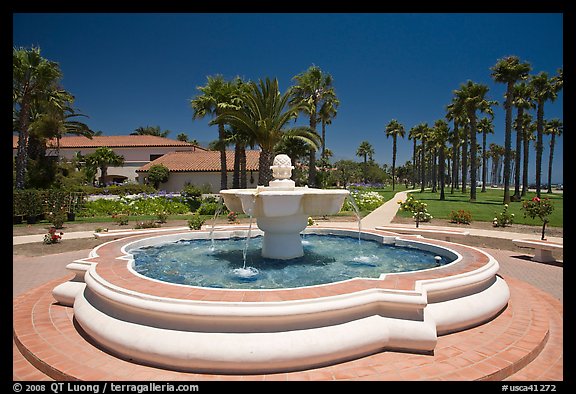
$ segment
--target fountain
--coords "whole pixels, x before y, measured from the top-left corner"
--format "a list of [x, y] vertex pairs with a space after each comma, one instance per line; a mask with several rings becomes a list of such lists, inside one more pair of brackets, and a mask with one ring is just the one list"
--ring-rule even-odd
[[296, 187], [295, 182], [290, 179], [293, 167], [290, 158], [286, 155], [282, 154], [276, 156], [271, 167], [274, 179], [270, 182], [268, 187], [259, 186], [255, 189], [234, 189], [224, 190], [220, 192], [228, 209], [235, 212], [244, 212], [257, 220], [257, 225], [263, 232], [262, 256], [267, 258], [287, 260], [303, 256], [303, 251], [300, 234], [307, 226], [308, 217], [312, 215], [332, 215], [339, 212], [346, 198], [350, 192], [346, 190], [328, 190], [303, 187]]
[[[290, 268], [305, 256], [300, 236], [310, 215], [330, 215], [338, 212], [348, 195], [347, 190], [322, 190], [296, 186], [290, 179], [292, 164], [286, 155], [275, 157], [272, 168], [274, 177], [269, 186], [243, 190], [227, 190], [220, 192], [227, 207], [233, 211], [243, 211], [256, 221], [258, 229], [233, 227], [212, 231], [177, 231], [129, 236], [99, 245], [85, 258], [69, 264], [67, 268], [76, 274], [73, 279], [54, 288], [53, 297], [61, 304], [73, 307], [75, 321], [92, 343], [121, 358], [156, 367], [204, 373], [253, 374], [293, 371], [335, 364], [387, 350], [426, 353], [433, 352], [439, 335], [465, 330], [491, 320], [506, 307], [510, 295], [507, 283], [497, 275], [498, 263], [493, 257], [478, 249], [445, 241], [403, 236], [373, 229], [358, 230], [315, 227], [304, 232], [322, 237], [331, 236], [366, 239], [366, 248], [380, 245], [395, 248], [407, 247], [429, 252], [432, 267], [414, 271], [386, 273], [369, 277], [359, 276], [316, 284], [274, 288], [221, 288], [165, 282], [145, 276], [135, 270], [135, 254], [143, 249], [181, 242], [190, 242], [190, 247], [204, 248], [211, 254], [210, 243], [236, 238], [243, 240], [236, 249], [243, 252], [237, 262], [240, 274], [247, 280], [259, 272], [246, 266], [246, 256], [251, 236], [262, 236], [261, 255], [265, 262], [257, 267], [262, 271], [269, 262]], [[372, 263], [358, 255], [351, 265], [366, 266]], [[196, 263], [214, 269], [201, 255]], [[449, 263], [440, 263], [444, 256]]]

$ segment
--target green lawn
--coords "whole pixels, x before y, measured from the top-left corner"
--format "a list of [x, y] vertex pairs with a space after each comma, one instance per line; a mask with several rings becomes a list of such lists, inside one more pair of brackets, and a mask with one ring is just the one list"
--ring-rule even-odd
[[[433, 193], [428, 190], [421, 192], [419, 191], [411, 193], [415, 199], [423, 201], [428, 204], [428, 211], [434, 218], [443, 219], [448, 219], [451, 211], [456, 211], [461, 209], [470, 212], [472, 216], [472, 221], [492, 221], [496, 213], [501, 213], [503, 210], [503, 190], [499, 189], [487, 189], [484, 193], [477, 189], [477, 201], [473, 203], [469, 201], [469, 191], [465, 195], [459, 191], [455, 191], [452, 195], [449, 190], [444, 193], [446, 198], [443, 202], [439, 200], [439, 192]], [[554, 210], [550, 217], [548, 226], [557, 227], [563, 227], [563, 194], [559, 193], [548, 194], [542, 193], [541, 198], [549, 198], [554, 206]], [[543, 224], [539, 218], [533, 219], [528, 217], [524, 218], [524, 212], [521, 208], [523, 202], [513, 202], [509, 204], [508, 212], [515, 215], [513, 223], [540, 226]], [[410, 217], [413, 215], [409, 212], [398, 211], [398, 215], [402, 217]], [[525, 198], [528, 200], [536, 196], [536, 192], [529, 192]]]

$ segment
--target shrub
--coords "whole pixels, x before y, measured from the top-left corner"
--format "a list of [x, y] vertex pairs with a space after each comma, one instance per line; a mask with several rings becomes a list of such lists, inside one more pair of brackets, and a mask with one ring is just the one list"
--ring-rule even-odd
[[115, 214], [111, 216], [117, 224], [120, 225], [127, 225], [129, 221], [128, 215], [124, 214]]
[[226, 209], [224, 206], [217, 202], [209, 202], [203, 201], [197, 211], [199, 215], [215, 215], [219, 208], [221, 211]]
[[472, 220], [472, 216], [470, 212], [468, 211], [463, 210], [460, 210], [456, 211], [451, 211], [449, 215], [449, 219], [451, 223], [464, 224], [470, 224]]
[[34, 189], [26, 189], [21, 191], [13, 197], [21, 199], [21, 207], [23, 215], [30, 218], [35, 217], [43, 213], [43, 194], [41, 191]]
[[168, 213], [164, 211], [163, 211], [156, 213], [157, 220], [161, 223], [166, 223], [168, 217]]
[[147, 220], [149, 221], [138, 221], [135, 226], [134, 228], [136, 229], [140, 229], [155, 228], [161, 227], [161, 225], [151, 220]]
[[496, 227], [503, 227], [510, 226], [513, 222], [514, 214], [512, 213], [513, 214], [508, 213], [508, 204], [504, 204], [503, 212], [499, 213], [495, 213], [496, 216], [494, 217], [493, 222], [493, 226]]
[[181, 191], [180, 195], [183, 199], [183, 202], [187, 204], [189, 208], [190, 212], [195, 212], [200, 207], [201, 203], [202, 189], [198, 188], [193, 185], [186, 185]]
[[56, 232], [56, 228], [52, 227], [53, 228], [50, 228], [48, 233], [44, 237], [43, 243], [46, 244], [52, 244], [60, 242], [63, 235], [63, 232]]
[[419, 222], [430, 222], [433, 217], [430, 213], [427, 212], [427, 204], [415, 199], [410, 193], [405, 202], [399, 201], [400, 207], [399, 209], [402, 210], [412, 212], [414, 218], [416, 223], [416, 227], [419, 227]]
[[194, 214], [188, 221], [188, 225], [190, 229], [195, 230], [200, 230], [205, 221], [206, 220], [197, 214]]
[[148, 173], [148, 179], [153, 185], [155, 189], [159, 189], [158, 188], [161, 183], [167, 182], [169, 178], [170, 172], [168, 168], [162, 164], [156, 164], [158, 165], [153, 165], [149, 168]]
[[227, 216], [227, 219], [229, 223], [236, 223], [238, 222], [237, 217], [238, 216], [236, 212], [232, 211], [230, 211]]
[[63, 228], [63, 225], [66, 220], [67, 217], [65, 212], [63, 211], [59, 211], [57, 212], [49, 212], [47, 215], [46, 219], [51, 222], [54, 228], [59, 229]]
[[548, 216], [554, 211], [554, 207], [548, 198], [541, 199], [535, 196], [532, 200], [527, 201], [523, 201], [522, 206], [523, 211], [524, 209], [524, 217], [528, 216], [534, 219], [537, 217], [541, 219], [543, 223], [541, 238], [543, 240], [545, 240], [545, 228], [548, 221]]

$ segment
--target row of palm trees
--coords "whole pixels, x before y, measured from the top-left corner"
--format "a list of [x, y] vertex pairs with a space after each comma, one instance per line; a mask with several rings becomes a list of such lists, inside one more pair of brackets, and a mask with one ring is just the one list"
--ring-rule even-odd
[[[504, 177], [504, 203], [508, 203], [512, 200], [519, 201], [526, 189], [520, 190], [520, 161], [523, 156], [523, 183], [526, 187], [531, 118], [528, 110], [536, 108], [536, 192], [540, 197], [541, 189], [541, 175], [543, 144], [543, 135], [547, 133], [551, 135], [551, 145], [548, 180], [548, 191], [551, 192], [551, 172], [555, 140], [555, 136], [562, 134], [563, 124], [558, 118], [547, 122], [544, 118], [544, 107], [546, 102], [555, 100], [563, 85], [563, 70], [559, 69], [557, 75], [550, 77], [545, 71], [530, 76], [531, 67], [529, 63], [523, 62], [516, 56], [509, 56], [498, 60], [491, 70], [491, 75], [495, 82], [507, 84], [504, 103], [505, 112]], [[487, 167], [486, 135], [493, 132], [493, 108], [499, 102], [487, 99], [489, 89], [487, 85], [476, 83], [469, 80], [453, 92], [454, 96], [446, 108], [446, 120], [454, 124], [451, 131], [446, 121], [442, 119], [435, 122], [434, 127], [430, 127], [425, 123], [420, 123], [409, 130], [407, 137], [413, 141], [413, 152], [412, 163], [420, 163], [420, 181], [422, 191], [425, 185], [426, 158], [426, 149], [434, 149], [434, 166], [438, 155], [438, 167], [444, 167], [445, 141], [452, 143], [452, 179], [458, 181], [461, 166], [462, 193], [466, 192], [468, 172], [470, 176], [470, 201], [476, 201], [478, 155], [477, 132], [482, 133], [482, 191], [485, 190]], [[403, 125], [393, 118], [385, 128], [386, 136], [393, 138], [393, 152], [392, 175], [394, 189], [397, 146], [397, 137], [404, 138], [405, 130]], [[514, 195], [510, 197], [511, 166], [512, 160], [512, 131], [513, 125], [516, 131]], [[444, 170], [439, 168], [432, 173], [444, 177]], [[440, 198], [444, 199], [443, 189], [445, 183], [439, 182], [442, 190]], [[513, 123], [513, 108], [517, 108], [517, 116]], [[420, 141], [419, 152], [420, 157], [416, 158], [417, 150], [417, 141]], [[418, 179], [414, 171], [413, 182]]]
[[[226, 146], [231, 143], [235, 145], [233, 188], [246, 187], [245, 150], [248, 146], [252, 147], [259, 146], [261, 150], [259, 162], [259, 175], [258, 184], [267, 184], [272, 178], [270, 167], [275, 153], [280, 145], [284, 146], [292, 144], [307, 151], [309, 167], [308, 176], [308, 186], [316, 186], [316, 151], [320, 149], [322, 158], [327, 157], [326, 140], [326, 127], [336, 115], [339, 102], [336, 96], [331, 75], [322, 71], [318, 66], [313, 65], [293, 78], [296, 83], [283, 93], [279, 89], [278, 80], [267, 78], [258, 82], [245, 81], [238, 77], [226, 81], [222, 75], [208, 76], [206, 85], [196, 88], [200, 93], [190, 100], [194, 120], [210, 116], [212, 119], [209, 124], [218, 126], [218, 139], [214, 146], [220, 151], [221, 173], [220, 189], [228, 189], [226, 165]], [[308, 118], [308, 126], [289, 126], [302, 114]], [[321, 123], [322, 135], [317, 132], [317, 124]]]

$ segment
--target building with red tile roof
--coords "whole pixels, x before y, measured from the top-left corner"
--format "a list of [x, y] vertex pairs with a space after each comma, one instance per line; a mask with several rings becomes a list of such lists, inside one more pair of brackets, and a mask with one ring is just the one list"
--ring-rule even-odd
[[[164, 165], [169, 169], [170, 173], [168, 181], [160, 186], [163, 190], [173, 192], [178, 192], [187, 184], [192, 184], [198, 186], [209, 185], [212, 192], [217, 193], [220, 188], [220, 151], [197, 151], [175, 151], [162, 156], [136, 170], [138, 174], [138, 179], [140, 183], [146, 182], [147, 173], [151, 166], [156, 165]], [[259, 161], [260, 151], [252, 150], [246, 150], [247, 187], [256, 187], [258, 178]], [[228, 187], [232, 188], [232, 180], [234, 165], [235, 151], [227, 151], [226, 154], [228, 178]]]

